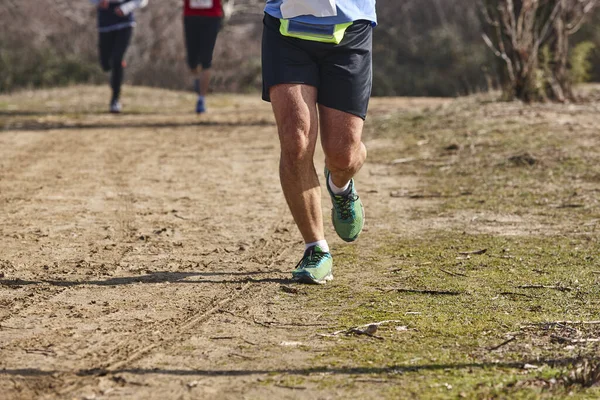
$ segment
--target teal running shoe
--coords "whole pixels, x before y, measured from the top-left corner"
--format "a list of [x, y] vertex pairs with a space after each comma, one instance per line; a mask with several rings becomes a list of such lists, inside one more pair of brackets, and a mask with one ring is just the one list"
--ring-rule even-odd
[[332, 222], [336, 232], [341, 239], [347, 242], [352, 242], [357, 239], [363, 228], [365, 215], [363, 205], [355, 189], [354, 180], [350, 180], [350, 186], [348, 194], [344, 195], [337, 195], [332, 192], [329, 186], [330, 171], [325, 167], [326, 185], [332, 201]]
[[333, 279], [332, 270], [333, 263], [331, 254], [329, 252], [325, 252], [318, 246], [312, 246], [306, 250], [302, 259], [298, 263], [295, 270], [292, 273], [292, 279], [297, 282], [301, 283], [316, 284], [323, 284]]

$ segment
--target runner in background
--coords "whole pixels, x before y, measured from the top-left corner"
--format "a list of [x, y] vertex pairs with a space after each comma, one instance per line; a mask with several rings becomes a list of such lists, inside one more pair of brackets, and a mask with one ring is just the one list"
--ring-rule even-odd
[[194, 89], [198, 95], [196, 110], [197, 114], [206, 112], [206, 106], [205, 99], [208, 93], [210, 81], [213, 52], [224, 14], [221, 0], [184, 0], [184, 31], [188, 65], [192, 73], [194, 81]]
[[110, 113], [120, 113], [122, 109], [121, 103], [119, 101], [125, 66], [124, 57], [130, 42], [133, 28], [135, 24], [134, 10], [146, 6], [148, 0], [90, 0], [98, 9], [99, 52], [102, 69], [107, 72], [112, 71], [110, 82], [112, 90], [112, 95], [109, 107]]

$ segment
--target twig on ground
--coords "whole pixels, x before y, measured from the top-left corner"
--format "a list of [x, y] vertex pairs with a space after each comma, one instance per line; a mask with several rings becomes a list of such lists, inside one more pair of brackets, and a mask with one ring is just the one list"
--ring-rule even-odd
[[287, 329], [291, 327], [323, 327], [327, 324], [319, 323], [311, 324], [289, 323], [283, 323], [275, 321], [265, 321], [263, 322], [256, 319], [256, 317], [253, 317], [253, 322], [259, 325], [269, 328], [280, 328]]
[[449, 275], [453, 276], [468, 277], [468, 275], [460, 273], [450, 271], [440, 268], [438, 268], [440, 271]]
[[377, 330], [377, 326], [373, 325], [363, 329], [351, 328], [348, 330], [346, 334], [364, 335], [381, 340], [385, 339], [384, 338], [380, 336], [378, 336], [374, 334]]
[[487, 350], [492, 351], [493, 351], [497, 350], [506, 345], [516, 340], [518, 338], [515, 336], [513, 336], [498, 345], [492, 347]]
[[513, 292], [502, 292], [498, 294], [508, 296], [512, 295], [516, 296], [520, 296], [528, 298], [537, 298], [537, 296], [533, 296], [528, 294]]
[[377, 331], [379, 326], [386, 324], [395, 323], [401, 323], [404, 321], [396, 320], [385, 320], [383, 321], [375, 322], [364, 325], [336, 331], [330, 334], [317, 334], [318, 336], [327, 337], [334, 337], [340, 334], [344, 334], [348, 335], [352, 334], [359, 335], [364, 335], [378, 339], [383, 340], [383, 338], [379, 336], [374, 335]]
[[248, 360], [255, 360], [256, 358], [257, 357], [252, 357], [237, 353], [230, 353], [230, 356], [233, 356], [241, 358]]
[[386, 290], [389, 291], [395, 291], [409, 293], [425, 294], [438, 295], [459, 295], [463, 292], [455, 291], [438, 290], [420, 289], [397, 288], [393, 288], [391, 289]]
[[281, 285], [280, 288], [283, 292], [292, 294], [296, 294], [301, 293], [301, 290], [299, 288], [283, 285]]
[[521, 285], [517, 286], [517, 288], [528, 289], [550, 289], [562, 291], [570, 291], [574, 290], [572, 288], [558, 285], [547, 285], [535, 284], [531, 284], [529, 285]]
[[568, 208], [582, 208], [586, 205], [583, 204], [575, 203], [565, 203], [567, 204], [562, 204], [557, 206], [557, 208], [561, 209]]
[[390, 196], [394, 198], [403, 198], [416, 199], [435, 198], [450, 197], [448, 196], [444, 196], [443, 194], [435, 192], [431, 193], [411, 193], [404, 191], [393, 191], [395, 192], [390, 192]]
[[481, 250], [470, 251], [460, 252], [457, 254], [464, 255], [478, 255], [485, 254], [487, 251], [487, 249], [479, 249]]
[[371, 378], [358, 378], [353, 381], [355, 382], [374, 383], [384, 383], [390, 381], [385, 379]]
[[551, 335], [551, 339], [558, 342], [562, 343], [577, 344], [600, 342], [600, 338], [591, 338], [577, 339], [573, 339], [557, 335]]
[[572, 332], [576, 332], [578, 333], [580, 332], [576, 329], [566, 325], [562, 324], [557, 324], [555, 325], [561, 328], [566, 329]]
[[56, 354], [55, 352], [51, 350], [39, 349], [24, 349], [25, 352], [29, 354], [40, 354], [48, 356], [52, 356]]
[[303, 386], [292, 386], [280, 384], [274, 384], [274, 386], [287, 389], [298, 390], [306, 390], [307, 388]]
[[271, 325], [257, 320], [256, 317], [253, 317], [253, 322], [256, 324], [260, 325], [264, 327], [270, 328], [271, 326]]

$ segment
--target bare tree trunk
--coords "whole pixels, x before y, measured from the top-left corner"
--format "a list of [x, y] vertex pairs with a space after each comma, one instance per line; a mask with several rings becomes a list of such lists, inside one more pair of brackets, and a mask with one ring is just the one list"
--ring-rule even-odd
[[503, 66], [507, 80], [505, 84], [505, 95], [508, 99], [517, 98], [527, 102], [551, 100], [562, 102], [575, 99], [569, 75], [569, 36], [577, 31], [600, 0], [480, 0], [482, 14], [488, 27], [483, 36], [486, 43], [503, 62]]

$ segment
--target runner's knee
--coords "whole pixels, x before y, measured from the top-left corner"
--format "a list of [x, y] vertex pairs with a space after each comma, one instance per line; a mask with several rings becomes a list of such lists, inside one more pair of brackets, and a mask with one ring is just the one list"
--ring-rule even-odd
[[327, 155], [327, 164], [330, 170], [335, 170], [346, 171], [351, 169], [356, 162], [355, 155], [350, 153], [347, 151], [337, 151], [331, 152]]
[[311, 143], [307, 131], [300, 126], [290, 127], [282, 129], [280, 135], [281, 148], [282, 158], [291, 162], [296, 162], [304, 160], [308, 157], [311, 157], [315, 145]]
[[327, 164], [330, 170], [348, 171], [352, 170], [363, 163], [366, 156], [366, 149], [363, 143], [359, 141], [355, 142], [354, 141], [345, 143], [337, 142], [337, 145], [323, 143], [323, 147], [327, 160]]

